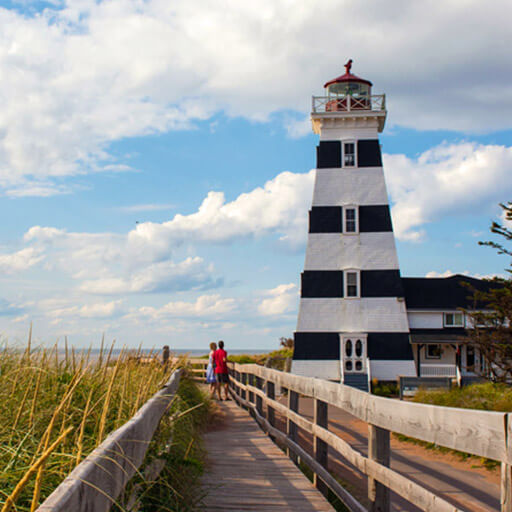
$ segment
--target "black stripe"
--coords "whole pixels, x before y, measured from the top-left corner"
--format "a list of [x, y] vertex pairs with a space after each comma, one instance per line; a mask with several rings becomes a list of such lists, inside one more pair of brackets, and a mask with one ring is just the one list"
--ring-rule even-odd
[[339, 298], [343, 296], [343, 271], [327, 271], [317, 270], [315, 271], [304, 271], [301, 276], [301, 297], [306, 298]]
[[381, 167], [382, 165], [381, 153], [379, 141], [378, 139], [370, 139], [366, 140], [358, 140], [357, 148], [358, 160], [358, 167]]
[[403, 297], [404, 293], [399, 270], [361, 270], [361, 297], [370, 297], [374, 298], [381, 297]]
[[[340, 333], [332, 332], [296, 332], [294, 335], [294, 360], [340, 360]], [[409, 337], [408, 333], [399, 333], [380, 332], [376, 333], [367, 333], [368, 344], [367, 351], [370, 360], [413, 360], [412, 349], [409, 341]], [[341, 333], [348, 336], [351, 333]]]
[[409, 337], [408, 333], [368, 333], [368, 345], [367, 349], [368, 357], [372, 360], [413, 360], [412, 348], [409, 341]]
[[339, 334], [331, 332], [296, 332], [294, 335], [294, 349], [293, 360], [339, 360], [340, 356], [340, 347]]
[[388, 205], [374, 205], [370, 206], [359, 206], [359, 232], [389, 232], [393, 231], [391, 217], [389, 207]]
[[342, 230], [342, 208], [339, 206], [324, 206], [320, 207], [312, 207], [309, 213], [309, 233], [340, 233]]
[[[301, 298], [343, 298], [343, 271], [331, 270], [309, 270], [303, 272], [301, 276]], [[399, 270], [364, 270], [360, 271], [361, 283], [360, 297], [365, 298], [404, 297], [404, 295], [402, 283]]]
[[317, 168], [341, 168], [341, 141], [321, 141], [317, 147]]

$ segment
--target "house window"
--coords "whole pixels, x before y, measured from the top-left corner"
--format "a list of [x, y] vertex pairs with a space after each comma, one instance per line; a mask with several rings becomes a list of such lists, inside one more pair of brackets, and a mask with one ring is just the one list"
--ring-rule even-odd
[[439, 344], [427, 344], [426, 347], [426, 359], [440, 359], [441, 357], [441, 345]]
[[463, 313], [459, 312], [455, 313], [444, 313], [444, 326], [447, 327], [464, 327], [464, 317]]
[[344, 233], [358, 233], [357, 211], [357, 207], [344, 207]]
[[345, 297], [350, 298], [359, 298], [359, 271], [345, 271], [345, 280], [344, 278], [345, 286]]
[[343, 142], [343, 167], [355, 167], [356, 164], [355, 142]]

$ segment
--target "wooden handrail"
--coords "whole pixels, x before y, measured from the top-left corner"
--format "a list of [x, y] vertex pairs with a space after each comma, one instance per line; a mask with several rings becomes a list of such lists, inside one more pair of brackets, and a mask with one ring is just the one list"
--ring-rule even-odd
[[[502, 512], [512, 510], [511, 495], [511, 478], [512, 433], [509, 413], [452, 408], [401, 401], [375, 396], [341, 384], [324, 380], [299, 376], [251, 364], [230, 363], [232, 394], [241, 405], [249, 408], [266, 431], [283, 442], [289, 450], [300, 456], [304, 462], [303, 449], [297, 450], [296, 439], [278, 430], [264, 418], [264, 409], [279, 412], [290, 423], [299, 427], [322, 441], [345, 458], [373, 481], [371, 500], [381, 510], [389, 510], [389, 489], [426, 511], [453, 512], [459, 510], [455, 506], [402, 475], [389, 468], [389, 433], [394, 432], [456, 450], [497, 460], [502, 462]], [[265, 393], [266, 383], [272, 383], [271, 390], [279, 386], [288, 390], [289, 394], [301, 395], [339, 408], [366, 422], [370, 427], [370, 443], [385, 443], [366, 457], [328, 429], [300, 415], [295, 405], [294, 410]], [[326, 469], [310, 456], [306, 463], [336, 495], [345, 503], [349, 510], [360, 511], [359, 505], [347, 500], [346, 491], [340, 495], [340, 489], [325, 475]], [[387, 449], [387, 463], [380, 463], [376, 454], [386, 454]], [[257, 379], [260, 383], [255, 385], [250, 382]]]

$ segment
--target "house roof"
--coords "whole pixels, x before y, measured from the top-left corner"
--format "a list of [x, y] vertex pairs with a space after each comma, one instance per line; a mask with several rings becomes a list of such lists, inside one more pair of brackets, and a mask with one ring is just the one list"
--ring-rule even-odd
[[402, 278], [404, 289], [407, 309], [451, 309], [464, 308], [473, 309], [474, 303], [472, 299], [472, 288], [482, 291], [487, 291], [496, 286], [496, 283], [489, 281], [478, 279], [464, 275], [457, 274], [446, 278]]
[[422, 329], [410, 328], [411, 343], [421, 344], [428, 343], [435, 343], [437, 344], [442, 343], [449, 344], [462, 342], [467, 336], [466, 330], [463, 328], [428, 329]]

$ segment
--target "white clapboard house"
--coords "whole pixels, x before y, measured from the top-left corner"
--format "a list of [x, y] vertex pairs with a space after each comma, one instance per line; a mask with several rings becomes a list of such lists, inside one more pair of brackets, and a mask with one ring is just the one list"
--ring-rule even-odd
[[[397, 380], [398, 376], [456, 376], [457, 371], [473, 375], [472, 369], [480, 363], [473, 349], [462, 344], [459, 336], [464, 334], [465, 318], [458, 308], [468, 306], [468, 289], [459, 283], [470, 279], [462, 275], [445, 278], [401, 278], [384, 175], [378, 134], [383, 130], [386, 118], [385, 96], [372, 94], [372, 83], [352, 74], [350, 61], [345, 65], [346, 73], [326, 83], [324, 96], [314, 96], [311, 115], [313, 130], [319, 137], [316, 174], [312, 204], [309, 214], [309, 229], [304, 270], [301, 277], [301, 293], [292, 370], [296, 374], [334, 380], [366, 390], [370, 379]], [[483, 282], [471, 279], [479, 288]]]

